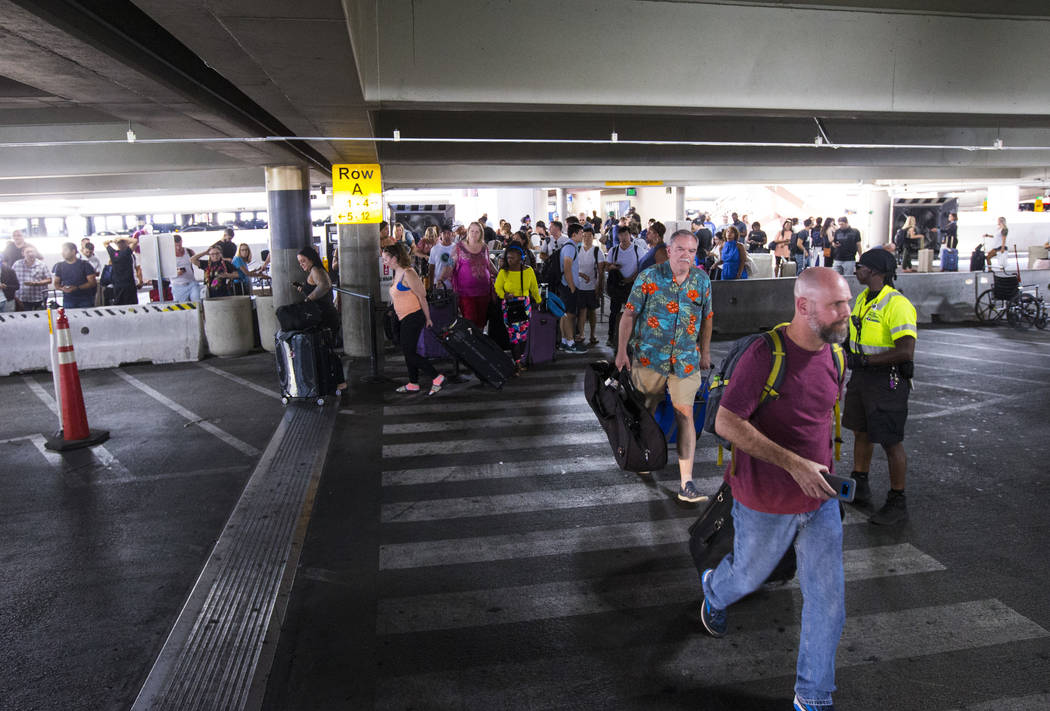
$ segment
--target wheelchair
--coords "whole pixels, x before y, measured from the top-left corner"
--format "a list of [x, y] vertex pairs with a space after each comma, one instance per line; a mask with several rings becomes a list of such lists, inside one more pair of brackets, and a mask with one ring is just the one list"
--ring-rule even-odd
[[977, 298], [975, 304], [975, 314], [980, 322], [995, 322], [1005, 319], [1013, 327], [1019, 330], [1027, 330], [1033, 327], [1046, 330], [1048, 322], [1048, 315], [1046, 305], [1037, 285], [1021, 285], [1018, 275], [1006, 274], [1004, 270], [1001, 274], [993, 273], [993, 288], [984, 291]]

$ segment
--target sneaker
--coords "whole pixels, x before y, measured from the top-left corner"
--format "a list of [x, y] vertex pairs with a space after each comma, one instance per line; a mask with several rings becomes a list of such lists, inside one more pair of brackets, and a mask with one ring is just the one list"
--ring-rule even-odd
[[793, 701], [793, 707], [794, 711], [834, 711], [834, 705], [830, 703], [828, 704], [811, 704], [800, 701], [796, 695]]
[[584, 354], [588, 352], [588, 348], [581, 342], [577, 342], [571, 346], [566, 349], [567, 352], [572, 353], [580, 354]]
[[420, 391], [420, 385], [412, 383], [408, 383], [397, 388], [395, 392], [402, 393], [416, 393]]
[[[727, 631], [727, 620], [726, 611], [713, 608], [708, 601], [706, 592], [705, 591], [701, 609], [701, 621], [704, 627], [710, 635], [716, 638], [720, 638], [724, 637]], [[702, 583], [706, 583], [709, 576], [713, 573], [713, 569], [707, 569], [703, 574], [702, 579]]]
[[570, 347], [565, 345], [563, 341], [558, 341], [555, 347], [557, 351], [561, 351], [565, 352], [570, 350]]
[[856, 482], [856, 487], [853, 502], [854, 506], [867, 507], [871, 505], [871, 493], [869, 481], [869, 473], [865, 472], [852, 472], [851, 476]]
[[708, 498], [705, 496], [700, 494], [696, 488], [694, 482], [691, 480], [679, 489], [677, 497], [680, 501], [691, 503], [695, 503]]
[[889, 526], [901, 524], [908, 520], [905, 496], [904, 492], [890, 489], [885, 504], [874, 514], [868, 519], [872, 524]]

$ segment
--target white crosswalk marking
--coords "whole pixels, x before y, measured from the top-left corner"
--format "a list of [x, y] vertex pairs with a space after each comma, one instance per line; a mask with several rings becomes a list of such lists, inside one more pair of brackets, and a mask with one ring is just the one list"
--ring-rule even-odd
[[[381, 603], [377, 633], [395, 634], [512, 623], [689, 602], [701, 598], [697, 570], [691, 565], [685, 568], [603, 578], [388, 599]], [[945, 567], [908, 544], [843, 551], [843, 565], [847, 582], [882, 577], [941, 571]], [[797, 588], [797, 582], [792, 580], [788, 587]]]
[[410, 442], [402, 444], [384, 444], [383, 449], [383, 457], [423, 456], [441, 454], [457, 454], [476, 451], [482, 452], [521, 449], [533, 449], [542, 450], [550, 447], [600, 443], [608, 441], [605, 433], [595, 421], [593, 431], [566, 433], [544, 433], [526, 436], [480, 439], [476, 437], [464, 439], [455, 439], [433, 442]]
[[[452, 519], [458, 518], [597, 506], [664, 500], [675, 492], [639, 483], [602, 486], [599, 492], [593, 487], [536, 491], [528, 493], [427, 500], [383, 505], [381, 515], [383, 523]], [[721, 477], [696, 480], [697, 488], [701, 491], [716, 491], [721, 482]]]
[[402, 434], [416, 434], [426, 432], [454, 431], [479, 426], [484, 427], [486, 431], [495, 431], [509, 428], [533, 425], [542, 425], [550, 432], [556, 432], [559, 425], [584, 422], [588, 422], [598, 426], [595, 416], [590, 410], [565, 411], [563, 407], [552, 412], [536, 414], [501, 417], [490, 417], [483, 420], [464, 420], [460, 419], [446, 420], [435, 419], [431, 421], [383, 425], [383, 435]]
[[[799, 634], [797, 625], [785, 628], [772, 627], [718, 640], [699, 634], [686, 639], [616, 650], [620, 656], [638, 660], [638, 664], [608, 665], [605, 650], [566, 655], [554, 654], [530, 661], [475, 666], [467, 669], [395, 676], [378, 681], [376, 709], [403, 709], [425, 698], [431, 708], [503, 708], [507, 699], [516, 699], [529, 708], [553, 707], [578, 696], [584, 683], [589, 708], [614, 707], [626, 688], [633, 695], [652, 693], [668, 683], [687, 688], [731, 684], [794, 674]], [[1048, 631], [994, 599], [990, 599], [848, 617], [838, 651], [836, 665], [839, 669], [1049, 637]]]

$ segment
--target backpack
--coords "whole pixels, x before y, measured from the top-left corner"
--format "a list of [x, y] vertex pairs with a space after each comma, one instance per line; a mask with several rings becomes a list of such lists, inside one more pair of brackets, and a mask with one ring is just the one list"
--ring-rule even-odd
[[[544, 263], [540, 279], [540, 283], [546, 283], [556, 291], [561, 286], [562, 272], [562, 258], [561, 254], [563, 249], [566, 244], [554, 250]], [[579, 253], [579, 247], [577, 244], [573, 262]]]
[[[710, 376], [707, 402], [703, 430], [712, 434], [718, 446], [718, 466], [722, 465], [724, 447], [733, 450], [731, 443], [716, 432], [715, 423], [721, 397], [741, 356], [757, 340], [764, 339], [770, 349], [772, 357], [771, 368], [759, 401], [759, 407], [769, 400], [780, 398], [779, 389], [782, 385], [787, 369], [786, 352], [780, 331], [789, 324], [783, 323], [768, 331], [743, 337], [734, 342], [719, 366]], [[833, 411], [835, 460], [841, 459], [841, 448], [840, 400], [836, 400]], [[845, 357], [842, 347], [837, 344], [831, 344], [832, 355], [841, 389], [845, 376]], [[732, 462], [735, 467], [735, 457]]]

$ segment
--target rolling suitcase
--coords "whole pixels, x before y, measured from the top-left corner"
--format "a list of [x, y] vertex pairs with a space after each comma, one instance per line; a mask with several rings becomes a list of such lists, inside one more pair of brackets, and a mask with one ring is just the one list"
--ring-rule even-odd
[[941, 251], [940, 259], [942, 272], [953, 272], [958, 271], [958, 249], [952, 249], [944, 247]]
[[481, 381], [500, 389], [515, 372], [516, 368], [513, 359], [475, 325], [467, 319], [459, 318], [443, 329], [437, 330], [438, 336], [445, 347], [453, 356], [467, 365]]
[[[733, 497], [728, 483], [723, 482], [720, 488], [698, 519], [689, 528], [689, 546], [698, 574], [701, 578], [705, 570], [716, 567], [726, 555], [733, 551], [734, 539], [734, 526], [732, 516]], [[795, 576], [797, 565], [796, 553], [792, 542], [781, 560], [767, 578], [766, 583], [787, 582]]]
[[275, 355], [277, 371], [281, 389], [282, 401], [286, 404], [291, 400], [315, 400], [318, 405], [323, 405], [323, 396], [335, 394], [337, 385], [344, 380], [341, 363], [332, 350], [332, 336], [330, 331], [322, 329], [307, 331], [279, 331], [275, 336]]
[[933, 251], [932, 249], [920, 249], [918, 252], [918, 264], [917, 271], [920, 273], [928, 273], [932, 271]]
[[664, 433], [644, 405], [643, 399], [634, 388], [627, 371], [619, 371], [606, 360], [590, 363], [586, 371], [584, 388], [587, 401], [606, 434], [618, 466], [625, 471], [640, 472], [650, 472], [664, 468], [667, 463], [667, 443]]
[[558, 338], [558, 319], [550, 313], [534, 307], [531, 312], [526, 350], [526, 361], [529, 366], [550, 362], [555, 359], [555, 349]]
[[500, 300], [494, 297], [489, 301], [487, 317], [487, 335], [493, 341], [504, 351], [509, 351], [511, 347], [508, 331], [502, 315], [502, 306]]
[[449, 354], [442, 344], [436, 332], [448, 326], [457, 318], [458, 303], [456, 294], [450, 290], [435, 290], [428, 297], [428, 303], [432, 322], [434, 326], [433, 330], [428, 328], [422, 329], [417, 345], [417, 353], [425, 358], [435, 359], [450, 358]]

